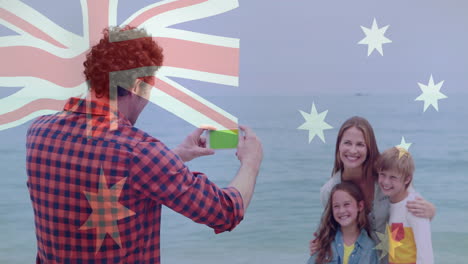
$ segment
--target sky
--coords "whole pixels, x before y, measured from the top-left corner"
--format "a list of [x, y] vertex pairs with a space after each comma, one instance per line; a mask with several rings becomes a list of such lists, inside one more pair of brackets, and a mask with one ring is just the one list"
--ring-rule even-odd
[[[445, 84], [442, 90], [449, 94], [465, 92], [468, 85], [468, 35], [466, 35], [468, 2], [459, 0], [436, 1], [432, 0], [398, 1], [311, 1], [297, 0], [293, 1], [241, 0], [238, 8], [222, 14], [171, 26], [175, 28], [240, 39], [240, 63], [239, 86], [235, 87], [183, 79], [177, 80], [189, 89], [201, 95], [311, 95], [319, 93], [410, 93], [417, 96], [420, 90], [417, 83], [427, 82], [432, 73], [436, 82], [444, 80]], [[25, 0], [23, 2], [39, 11], [64, 28], [78, 34], [83, 34], [81, 16], [80, 1], [45, 0], [41, 1]], [[367, 45], [356, 44], [365, 36], [360, 26], [370, 28], [375, 17], [379, 28], [389, 25], [385, 35], [392, 43], [383, 44], [383, 56], [375, 51], [367, 57]], [[157, 1], [137, 0], [133, 1], [119, 1], [118, 22], [122, 23], [129, 15], [146, 5]], [[14, 33], [0, 26], [0, 36]]]

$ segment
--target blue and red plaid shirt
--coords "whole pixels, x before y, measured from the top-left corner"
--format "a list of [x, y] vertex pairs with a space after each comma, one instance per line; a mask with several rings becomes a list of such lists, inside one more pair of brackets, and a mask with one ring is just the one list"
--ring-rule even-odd
[[231, 230], [244, 218], [243, 202], [240, 193], [234, 188], [220, 188], [209, 180], [204, 174], [192, 172], [186, 167], [179, 157], [158, 140], [131, 125], [129, 121], [117, 111], [114, 116], [118, 123], [117, 130], [109, 129], [110, 111], [109, 105], [95, 101], [91, 102], [72, 97], [65, 107], [63, 112], [38, 118], [31, 126], [27, 134], [27, 159], [28, 187], [34, 210], [38, 249], [37, 263], [160, 263], [160, 231], [161, 205], [165, 205], [198, 223], [206, 224], [214, 229], [216, 233]]

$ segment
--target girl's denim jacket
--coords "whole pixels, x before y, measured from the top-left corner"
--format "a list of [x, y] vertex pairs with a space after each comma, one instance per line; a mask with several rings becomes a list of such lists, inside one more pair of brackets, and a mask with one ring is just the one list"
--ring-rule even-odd
[[[362, 229], [360, 234], [354, 245], [354, 249], [349, 257], [348, 264], [377, 264], [378, 262], [376, 251], [374, 248], [375, 244], [369, 237], [364, 229]], [[332, 249], [332, 259], [328, 264], [342, 264], [344, 256], [344, 245], [342, 233], [339, 229], [334, 240], [331, 245]], [[315, 259], [317, 254], [313, 254], [308, 260], [307, 264], [315, 264]]]

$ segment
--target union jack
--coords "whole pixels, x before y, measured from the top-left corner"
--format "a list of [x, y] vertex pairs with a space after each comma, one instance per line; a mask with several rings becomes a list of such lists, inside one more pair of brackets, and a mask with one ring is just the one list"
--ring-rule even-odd
[[[104, 28], [117, 24], [117, 16], [118, 0], [80, 0], [83, 18], [83, 36], [77, 35], [65, 29], [52, 21], [46, 16], [19, 0], [0, 0], [0, 24], [20, 34], [0, 37], [0, 87], [24, 87], [17, 92], [0, 100], [0, 131], [20, 125], [40, 115], [54, 113], [61, 110], [69, 97], [86, 97], [87, 87], [82, 71], [82, 64], [90, 47], [98, 41]], [[165, 62], [156, 75], [157, 80], [150, 101], [174, 114], [195, 126], [212, 125], [220, 129], [232, 129], [237, 127], [237, 118], [169, 78], [176, 77], [233, 86], [238, 86], [239, 66], [239, 39], [212, 35], [171, 28], [173, 25], [220, 14], [238, 8], [238, 0], [165, 0], [147, 6], [134, 13], [121, 24], [145, 28], [164, 49]]]

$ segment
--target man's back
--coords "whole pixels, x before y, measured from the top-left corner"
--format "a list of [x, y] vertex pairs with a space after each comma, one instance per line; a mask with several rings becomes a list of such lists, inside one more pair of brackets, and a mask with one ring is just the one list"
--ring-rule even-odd
[[160, 263], [159, 243], [161, 204], [165, 205], [197, 222], [207, 224], [219, 232], [232, 229], [239, 223], [243, 216], [242, 198], [235, 188], [221, 189], [209, 181], [204, 174], [191, 173], [181, 160], [161, 142], [132, 126], [121, 114], [117, 118], [119, 124], [117, 130], [109, 130], [109, 106], [93, 102], [91, 108], [76, 98], [70, 100], [65, 107], [67, 111], [54, 115], [41, 117], [34, 122], [28, 132], [27, 141], [27, 158], [28, 186], [33, 204], [38, 244], [38, 262], [55, 263]]

